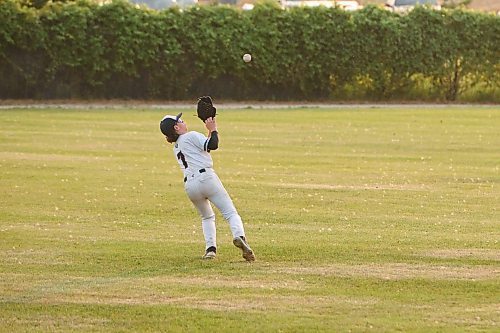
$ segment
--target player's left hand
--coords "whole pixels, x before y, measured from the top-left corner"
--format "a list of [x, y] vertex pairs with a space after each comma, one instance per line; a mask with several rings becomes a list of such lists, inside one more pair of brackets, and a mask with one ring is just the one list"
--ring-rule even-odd
[[209, 132], [212, 132], [217, 130], [217, 126], [215, 118], [211, 117], [210, 117], [205, 120], [205, 125]]

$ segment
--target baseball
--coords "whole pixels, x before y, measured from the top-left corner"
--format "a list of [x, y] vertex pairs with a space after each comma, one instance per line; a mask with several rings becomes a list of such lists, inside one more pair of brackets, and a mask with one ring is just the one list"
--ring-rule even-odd
[[252, 58], [250, 54], [247, 53], [243, 55], [243, 61], [248, 63], [249, 62], [250, 62]]

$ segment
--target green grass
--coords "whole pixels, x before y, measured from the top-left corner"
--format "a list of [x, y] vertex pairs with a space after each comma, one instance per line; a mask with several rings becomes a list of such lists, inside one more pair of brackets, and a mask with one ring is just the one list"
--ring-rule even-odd
[[[252, 110], [220, 110], [218, 120], [222, 146], [213, 155], [216, 169], [244, 221], [248, 237], [257, 255], [257, 262], [248, 265], [231, 243], [229, 227], [217, 212], [218, 258], [209, 262], [200, 260], [204, 247], [199, 218], [184, 192], [181, 173], [170, 148], [158, 130], [160, 117], [180, 110], [0, 110], [0, 205], [0, 332], [69, 331], [168, 332], [369, 332], [471, 332], [498, 331], [500, 314], [500, 210], [500, 107], [442, 107], [417, 109], [399, 108]], [[183, 110], [191, 130], [205, 131], [192, 110]]]

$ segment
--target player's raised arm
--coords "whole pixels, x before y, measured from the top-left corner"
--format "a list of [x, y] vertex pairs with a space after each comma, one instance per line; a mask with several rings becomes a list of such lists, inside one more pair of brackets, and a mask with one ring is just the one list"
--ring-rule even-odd
[[205, 120], [205, 125], [210, 134], [208, 134], [209, 140], [207, 146], [208, 150], [206, 151], [216, 150], [218, 147], [219, 138], [218, 137], [217, 126], [215, 118], [211, 117]]

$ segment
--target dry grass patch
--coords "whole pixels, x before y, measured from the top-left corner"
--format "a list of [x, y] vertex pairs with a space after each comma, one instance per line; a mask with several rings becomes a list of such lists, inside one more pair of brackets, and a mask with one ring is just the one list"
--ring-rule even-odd
[[239, 277], [237, 279], [230, 277], [215, 276], [209, 277], [204, 276], [202, 277], [189, 277], [181, 276], [177, 277], [167, 276], [159, 276], [157, 277], [144, 279], [143, 283], [151, 285], [166, 285], [173, 284], [189, 286], [197, 286], [211, 288], [234, 288], [238, 289], [249, 288], [255, 288], [271, 290], [283, 289], [290, 290], [305, 290], [305, 285], [300, 281], [283, 279], [277, 280], [265, 280], [261, 279], [257, 280], [255, 278], [247, 279]]
[[500, 274], [500, 270], [498, 267], [484, 266], [463, 266], [459, 267], [400, 263], [389, 263], [385, 264], [371, 264], [349, 265], [335, 264], [335, 265], [311, 267], [284, 267], [277, 269], [278, 272], [301, 275], [306, 274], [345, 277], [358, 277], [374, 278], [388, 280], [396, 280], [422, 278], [426, 279], [447, 280], [481, 280], [497, 278]]
[[415, 184], [375, 184], [353, 185], [333, 185], [329, 184], [307, 183], [287, 183], [281, 182], [277, 183], [265, 182], [260, 184], [271, 187], [278, 187], [296, 189], [319, 190], [386, 190], [414, 191], [421, 191], [426, 190], [426, 185], [422, 184], [421, 185]]
[[282, 295], [259, 293], [238, 296], [234, 295], [216, 296], [197, 295], [191, 296], [173, 296], [166, 291], [156, 291], [150, 286], [145, 286], [136, 290], [129, 290], [125, 292], [101, 290], [84, 292], [78, 291], [68, 292], [64, 294], [56, 293], [47, 294], [31, 302], [43, 304], [72, 304], [107, 305], [172, 305], [187, 308], [222, 311], [246, 311], [251, 312], [274, 311], [284, 311], [297, 314], [323, 312], [329, 311], [334, 306], [338, 308], [361, 308], [374, 306], [378, 303], [377, 299], [368, 297], [326, 296], [308, 296]]
[[427, 251], [419, 253], [419, 255], [436, 258], [449, 259], [466, 258], [470, 258], [482, 260], [489, 260], [500, 261], [500, 250], [490, 249], [437, 249], [435, 250]]
[[73, 162], [77, 161], [82, 162], [82, 161], [89, 162], [101, 161], [104, 160], [109, 159], [109, 157], [76, 155], [51, 154], [39, 153], [15, 152], [0, 152], [0, 160], [4, 161], [28, 161], [51, 162]]
[[219, 299], [211, 300], [201, 299], [193, 304], [183, 304], [183, 306], [222, 311], [231, 310], [236, 311], [243, 310], [260, 312], [265, 311], [280, 311], [287, 310], [284, 312], [301, 314], [326, 312], [333, 307], [340, 308], [352, 308], [372, 306], [378, 303], [376, 299], [367, 297], [357, 298], [342, 296], [310, 296], [254, 295], [250, 297], [240, 298], [240, 301], [233, 299]]

